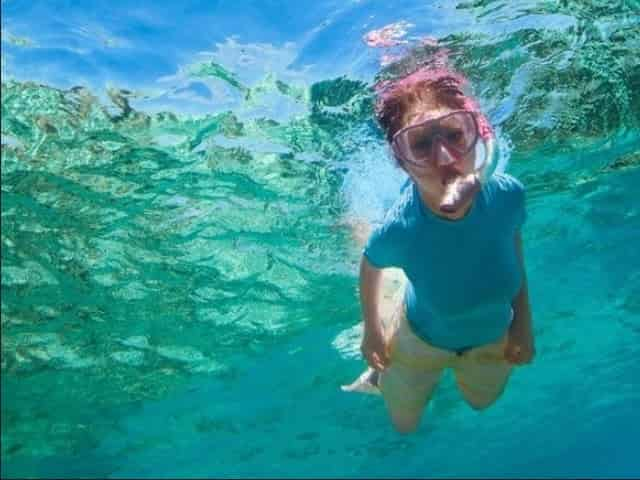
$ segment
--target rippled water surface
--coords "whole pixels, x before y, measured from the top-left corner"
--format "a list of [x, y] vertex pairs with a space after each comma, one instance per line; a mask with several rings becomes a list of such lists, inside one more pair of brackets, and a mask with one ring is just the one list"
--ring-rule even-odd
[[[627, 476], [640, 475], [635, 446], [640, 429], [640, 367], [640, 207], [635, 194], [640, 180], [640, 6], [637, 1], [312, 2], [126, 2], [33, 2], [2, 0], [2, 476], [255, 476]], [[357, 283], [358, 245], [348, 225], [356, 217], [378, 222], [405, 179], [391, 164], [371, 114], [370, 86], [380, 73], [383, 50], [367, 47], [362, 36], [390, 24], [402, 25], [406, 42], [430, 36], [451, 50], [453, 63], [468, 75], [500, 138], [500, 167], [520, 178], [527, 187], [529, 217], [523, 233], [538, 353], [535, 364], [516, 371], [502, 400], [485, 413], [471, 412], [446, 376], [416, 435], [404, 437], [393, 432], [380, 398], [342, 393], [338, 388], [360, 372]]]

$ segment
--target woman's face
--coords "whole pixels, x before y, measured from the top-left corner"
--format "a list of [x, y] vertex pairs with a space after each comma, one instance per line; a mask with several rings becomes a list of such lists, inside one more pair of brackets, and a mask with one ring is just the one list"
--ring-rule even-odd
[[[471, 149], [468, 153], [461, 157], [448, 149], [443, 143], [437, 142], [435, 146], [434, 161], [420, 166], [399, 159], [400, 164], [415, 182], [433, 199], [439, 199], [443, 197], [446, 189], [446, 185], [457, 178], [468, 175], [474, 171], [475, 159], [475, 148]], [[453, 109], [446, 107], [416, 109], [407, 115], [402, 127], [418, 124], [431, 119], [442, 117], [454, 111]]]

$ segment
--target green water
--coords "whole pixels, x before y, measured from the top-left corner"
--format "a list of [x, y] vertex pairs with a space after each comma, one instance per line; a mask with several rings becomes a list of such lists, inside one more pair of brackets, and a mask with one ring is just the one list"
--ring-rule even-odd
[[[222, 64], [198, 63], [188, 73], [195, 78], [216, 78], [239, 96], [233, 109], [196, 117], [174, 112], [144, 112], [126, 92], [111, 91], [111, 101], [85, 88], [68, 89], [9, 79], [2, 81], [2, 452], [3, 475], [252, 475], [444, 475], [481, 473], [496, 451], [512, 459], [494, 472], [632, 472], [630, 446], [620, 446], [605, 462], [586, 469], [577, 452], [594, 439], [611, 446], [619, 423], [638, 433], [640, 312], [640, 207], [635, 195], [640, 179], [640, 16], [632, 1], [625, 6], [539, 2], [536, 15], [571, 14], [577, 22], [567, 29], [523, 28], [501, 34], [451, 34], [442, 41], [458, 53], [453, 60], [470, 77], [483, 104], [498, 126], [506, 168], [527, 185], [529, 214], [524, 239], [538, 350], [537, 363], [516, 373], [502, 402], [483, 415], [469, 411], [446, 382], [416, 437], [395, 436], [379, 399], [342, 394], [338, 388], [359, 373], [357, 274], [359, 252], [345, 221], [357, 214], [376, 220], [401, 181], [385, 157], [381, 135], [373, 123], [368, 82], [344, 77], [304, 84], [285, 83], [272, 75], [247, 86]], [[276, 108], [256, 116], [255, 108], [275, 98], [300, 113], [281, 119]], [[517, 449], [519, 432], [526, 434], [528, 451]], [[483, 9], [479, 1], [460, 8]]]

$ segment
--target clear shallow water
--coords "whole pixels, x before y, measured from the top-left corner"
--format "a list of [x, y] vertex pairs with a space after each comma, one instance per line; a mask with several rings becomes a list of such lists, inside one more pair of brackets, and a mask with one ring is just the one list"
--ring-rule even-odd
[[[177, 6], [122, 2], [77, 6], [6, 0], [2, 10], [2, 475], [75, 476], [515, 476], [638, 476], [639, 470], [633, 443], [640, 430], [638, 368], [640, 321], [640, 214], [634, 192], [639, 180], [640, 40], [638, 3], [444, 2], [425, 7], [417, 2], [317, 2], [314, 7], [269, 3], [209, 7], [194, 1]], [[406, 37], [432, 35], [456, 51], [455, 63], [469, 75], [500, 136], [503, 166], [528, 186], [529, 218], [524, 235], [538, 352], [536, 364], [516, 372], [502, 401], [482, 414], [467, 409], [447, 377], [416, 435], [402, 438], [392, 431], [380, 399], [339, 392], [363, 367], [358, 357], [357, 248], [345, 221], [359, 215], [376, 222], [402, 182], [402, 175], [391, 167], [370, 114], [369, 86], [379, 68], [380, 51], [366, 48], [361, 38], [369, 30], [402, 20], [413, 23]]]

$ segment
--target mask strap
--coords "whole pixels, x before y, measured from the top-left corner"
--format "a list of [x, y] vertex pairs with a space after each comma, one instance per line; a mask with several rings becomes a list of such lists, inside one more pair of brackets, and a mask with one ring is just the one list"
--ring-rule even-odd
[[478, 144], [482, 144], [482, 145], [485, 150], [485, 160], [483, 164], [476, 170], [478, 174], [479, 179], [482, 183], [486, 183], [494, 173], [495, 169], [494, 152], [495, 154], [495, 142], [492, 137], [485, 141], [481, 139], [478, 140]]

